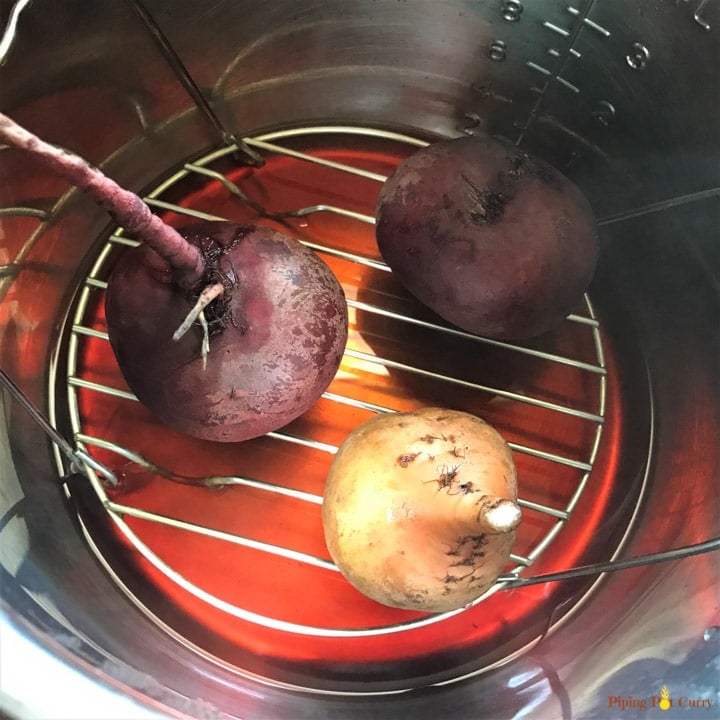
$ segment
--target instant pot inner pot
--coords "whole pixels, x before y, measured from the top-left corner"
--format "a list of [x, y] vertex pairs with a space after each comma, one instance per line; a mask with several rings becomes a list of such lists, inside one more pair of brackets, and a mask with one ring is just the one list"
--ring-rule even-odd
[[[324, 545], [320, 515], [324, 479], [335, 451], [350, 430], [376, 413], [448, 404], [483, 416], [503, 433], [514, 448], [523, 485], [524, 520], [512, 555], [513, 568], [565, 569], [583, 557], [598, 527], [604, 524], [600, 559], [612, 552], [635, 510], [639, 485], [613, 492], [621, 403], [612, 354], [589, 299], [553, 334], [528, 346], [479, 340], [439, 322], [403, 292], [377, 254], [372, 223], [374, 202], [381, 180], [419, 143], [416, 139], [364, 128], [310, 128], [245, 139], [264, 153], [263, 168], [238, 167], [230, 148], [195, 161], [147, 197], [174, 223], [193, 216], [258, 221], [257, 207], [266, 204], [265, 214], [293, 213], [281, 223], [323, 255], [344, 287], [351, 314], [351, 328], [345, 358], [333, 383], [312, 410], [284, 429], [249, 443], [220, 445], [194, 440], [163, 427], [128, 393], [107, 340], [102, 301], [107, 269], [131, 240], [113, 232], [81, 286], [66, 333], [55, 356], [67, 361], [57, 375], [58, 409], [69, 400], [71, 436], [118, 475], [119, 488], [103, 490], [94, 477], [92, 482], [109, 512], [98, 515], [96, 504], [80, 514], [103, 557], [114, 568], [131, 596], [186, 639], [217, 656], [266, 677], [329, 688], [402, 689], [462, 675], [505, 658], [541, 634], [568, 587], [556, 595], [541, 587], [515, 593], [518, 601], [508, 604], [506, 592], [492, 593], [474, 608], [445, 617], [388, 609], [361, 596], [337, 573]], [[646, 439], [639, 465], [647, 461]], [[127, 543], [135, 551], [128, 564]]]
[[[497, 667], [511, 667], [548, 635], [554, 638], [606, 601], [614, 580], [590, 578], [509, 589], [500, 583], [466, 610], [434, 616], [382, 607], [354, 591], [329, 560], [320, 519], [323, 483], [334, 453], [349, 431], [375, 414], [433, 405], [467, 410], [493, 423], [515, 452], [524, 517], [508, 570], [532, 575], [706, 539], [717, 522], [708, 479], [717, 471], [717, 416], [717, 258], [708, 242], [717, 213], [712, 124], [712, 93], [686, 98], [694, 111], [668, 103], [667, 86], [687, 96], [683, 64], [710, 51], [707, 14], [658, 2], [638, 2], [621, 23], [609, 4], [585, 3], [265, 3], [49, 3], [37, 2], [22, 12], [3, 70], [4, 111], [50, 140], [84, 154], [120, 182], [141, 193], [156, 212], [175, 227], [211, 218], [264, 223], [298, 237], [326, 261], [344, 287], [350, 315], [350, 334], [343, 362], [330, 388], [309, 412], [278, 432], [241, 444], [216, 444], [185, 437], [158, 423], [127, 389], [108, 343], [103, 308], [105, 283], [117, 257], [135, 242], [88, 201], [13, 150], [0, 153], [7, 175], [2, 220], [8, 247], [2, 284], [2, 365], [62, 433], [117, 476], [115, 488], [91, 468], [63, 484], [68, 467], [21, 408], [7, 404], [8, 445], [1, 457], [7, 478], [3, 532], [7, 603], [55, 649], [129, 692], [167, 708], [196, 713], [188, 697], [239, 716], [321, 707], [341, 696], [353, 713], [358, 695], [414, 704], [418, 688], [453, 688], [496, 693], [490, 705], [518, 705], [509, 690], [498, 691]], [[484, 132], [504, 137], [550, 161], [582, 186], [600, 219], [603, 252], [596, 279], [584, 300], [557, 330], [528, 343], [505, 343], [469, 336], [432, 315], [402, 289], [379, 257], [372, 228], [379, 185], [404, 157], [437, 138]], [[651, 511], [658, 501], [675, 508], [681, 484], [697, 520], [692, 528]], [[656, 22], [684, 22], [695, 49], [659, 37]], [[717, 88], [717, 74], [703, 66], [709, 88]], [[688, 365], [681, 379], [676, 375], [680, 354]]]

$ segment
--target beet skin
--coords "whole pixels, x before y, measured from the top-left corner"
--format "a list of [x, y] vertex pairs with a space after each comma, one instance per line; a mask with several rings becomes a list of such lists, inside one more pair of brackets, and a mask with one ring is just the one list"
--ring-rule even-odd
[[468, 137], [438, 142], [422, 149], [403, 162], [383, 185], [378, 200], [376, 234], [380, 252], [397, 277], [415, 297], [450, 322], [471, 333], [503, 339], [531, 338], [556, 327], [575, 307], [592, 280], [599, 252], [596, 222], [590, 204], [575, 185], [547, 163], [531, 157], [509, 144], [487, 137]]
[[218, 441], [241, 441], [278, 429], [303, 413], [318, 399], [333, 378], [341, 360], [347, 337], [347, 310], [342, 289], [326, 264], [298, 241], [267, 228], [223, 222], [206, 222], [179, 231], [189, 242], [201, 249], [216, 277], [225, 285], [224, 295], [205, 310], [210, 323], [210, 349], [205, 370], [201, 356], [202, 330], [198, 323], [177, 342], [171, 337], [195, 303], [193, 294], [174, 283], [170, 264], [145, 244], [124, 252], [113, 271], [105, 298], [109, 338], [126, 382], [139, 399], [163, 422], [193, 436]]

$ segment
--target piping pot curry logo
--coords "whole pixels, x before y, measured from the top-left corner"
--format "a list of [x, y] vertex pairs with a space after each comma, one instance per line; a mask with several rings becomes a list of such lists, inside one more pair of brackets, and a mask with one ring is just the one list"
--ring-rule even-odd
[[667, 685], [662, 685], [659, 694], [644, 697], [628, 695], [624, 696], [614, 695], [608, 696], [608, 707], [621, 712], [632, 709], [638, 709], [642, 710], [655, 709], [661, 711], [666, 711], [673, 709], [678, 711], [689, 710], [711, 710], [713, 706], [713, 699], [706, 697], [694, 697], [683, 695], [672, 697]]
[[668, 710], [672, 707], [672, 703], [669, 692], [667, 686], [663, 686], [661, 690], [661, 695], [660, 699], [658, 703], [658, 707], [663, 711]]

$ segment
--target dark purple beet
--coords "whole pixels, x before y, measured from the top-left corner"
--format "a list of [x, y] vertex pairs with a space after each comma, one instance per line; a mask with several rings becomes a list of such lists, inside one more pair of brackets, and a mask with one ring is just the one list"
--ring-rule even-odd
[[533, 337], [554, 328], [574, 309], [592, 279], [599, 252], [597, 229], [592, 209], [578, 188], [550, 165], [496, 139], [478, 136], [438, 142], [420, 150], [400, 164], [383, 186], [378, 199], [376, 234], [380, 251], [393, 272], [411, 293], [443, 318], [469, 332], [494, 338], [515, 339]]
[[172, 281], [168, 263], [145, 245], [124, 253], [113, 272], [106, 295], [106, 313], [111, 344], [127, 382], [142, 403], [152, 410], [162, 421], [189, 434], [211, 440], [234, 441], [255, 437], [283, 426], [299, 416], [317, 400], [333, 378], [342, 357], [347, 335], [346, 303], [333, 273], [315, 254], [296, 241], [268, 228], [221, 222], [206, 222], [181, 230], [184, 237], [210, 255], [221, 252], [216, 265], [228, 287], [218, 310], [209, 315], [211, 348], [204, 371], [201, 355], [202, 332], [198, 326], [176, 342], [171, 337], [191, 308], [196, 293], [185, 291]]
[[[331, 382], [339, 365], [347, 338], [347, 309], [342, 289], [327, 265], [300, 242], [268, 228], [225, 222], [203, 222], [178, 232], [160, 221], [137, 196], [123, 189], [79, 157], [41, 140], [0, 114], [0, 140], [25, 151], [87, 193], [110, 212], [117, 222], [145, 244], [124, 252], [110, 276], [106, 297], [106, 313], [109, 337], [123, 375], [138, 399], [164, 422], [188, 434], [209, 440], [234, 441], [249, 439], [280, 428], [307, 410]], [[218, 296], [203, 311], [207, 332], [196, 321], [180, 339], [172, 339], [204, 289], [215, 289]], [[206, 341], [210, 352], [202, 352]]]

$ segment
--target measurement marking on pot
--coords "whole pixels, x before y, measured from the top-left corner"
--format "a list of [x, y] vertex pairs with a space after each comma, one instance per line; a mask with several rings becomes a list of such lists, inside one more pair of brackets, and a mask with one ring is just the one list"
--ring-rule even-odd
[[560, 50], [554, 47], [547, 49], [548, 54], [556, 60], [553, 68], [548, 68], [543, 65], [532, 60], [526, 61], [526, 66], [542, 75], [545, 79], [544, 84], [540, 87], [532, 85], [529, 90], [537, 96], [524, 123], [516, 121], [512, 124], [520, 131], [515, 143], [518, 147], [523, 141], [526, 134], [539, 117], [550, 88], [554, 82], [575, 94], [580, 94], [580, 88], [562, 76], [570, 59], [581, 59], [581, 54], [573, 47], [582, 29], [586, 27], [598, 32], [605, 37], [610, 37], [610, 32], [588, 18], [595, 1], [591, 0], [582, 11], [572, 6], [566, 7], [567, 11], [576, 20], [570, 29], [566, 29], [544, 20], [542, 27], [561, 36], [567, 40], [567, 45]]
[[488, 46], [488, 57], [495, 62], [501, 62], [506, 59], [507, 51], [507, 46], [505, 42], [501, 40], [495, 40]]
[[544, 21], [542, 26], [564, 37], [568, 37], [570, 35], [570, 31], [562, 28], [554, 24], [547, 21]]
[[[423, 368], [421, 362], [409, 361], [349, 343], [343, 361], [370, 365], [416, 376], [439, 387], [454, 386], [469, 393], [490, 394], [508, 407], [527, 407], [574, 419], [590, 429], [590, 445], [565, 453], [541, 442], [509, 441], [513, 452], [557, 473], [563, 469], [574, 478], [572, 490], [557, 503], [523, 493], [518, 503], [526, 513], [552, 524], [528, 547], [518, 547], [511, 557], [513, 575], [528, 567], [550, 546], [570, 518], [591, 477], [603, 429], [607, 375], [599, 326], [589, 298], [585, 298], [586, 313], [569, 315], [565, 326], [568, 333], [587, 335], [596, 351], [594, 358], [575, 357], [519, 344], [476, 337], [440, 322], [427, 320], [355, 297], [348, 297], [348, 307], [360, 318], [374, 318], [434, 337], [433, 346], [442, 344], [444, 338], [463, 343], [470, 354], [487, 349], [572, 373], [590, 382], [596, 397], [592, 408], [570, 406], [549, 395], [526, 393]], [[108, 334], [93, 321], [93, 310], [107, 286], [107, 270], [116, 254], [139, 243], [119, 229], [111, 234], [84, 282], [73, 318], [67, 356], [67, 394], [74, 439], [79, 448], [112, 454], [165, 483], [228, 485], [236, 491], [262, 491], [287, 502], [301, 502], [316, 509], [323, 502], [320, 493], [268, 481], [252, 472], [189, 477], [177, 474], [134, 448], [84, 428], [81, 402], [96, 393], [118, 403], [137, 400], [131, 392], [104, 382], [105, 376], [85, 375], [81, 357], [88, 343], [108, 343]], [[152, 511], [108, 497], [99, 480], [93, 484], [121, 533], [148, 562], [188, 593], [219, 610], [259, 625], [302, 635], [345, 638], [392, 634], [444, 621], [461, 611], [386, 625], [339, 627], [296, 623], [249, 610], [196, 584], [157, 554], [143, 539], [142, 523], [151, 523], [172, 532], [183, 532], [278, 557], [308, 567], [307, 572], [330, 570], [336, 574], [336, 566], [317, 554], [275, 544], [241, 532], [231, 532], [170, 513]], [[386, 174], [325, 159], [281, 144], [295, 139], [337, 133], [345, 139], [373, 136], [374, 130], [330, 127], [274, 133], [244, 140], [250, 148], [303, 163], [316, 164], [331, 171], [381, 183]], [[244, 190], [213, 167], [232, 154], [233, 148], [223, 148], [189, 164], [147, 195], [147, 202], [157, 209], [199, 219], [227, 219], [195, 207], [185, 207], [165, 198], [164, 194], [190, 175], [218, 185], [243, 203]], [[374, 221], [371, 215], [318, 198], [316, 202], [282, 211], [286, 218], [319, 215], [336, 216], [365, 230]], [[294, 432], [289, 429], [270, 433], [262, 439], [279, 447], [299, 446], [316, 458], [332, 456], [339, 446], [311, 433]], [[385, 263], [368, 255], [316, 241], [312, 236], [302, 239], [308, 247], [354, 269], [359, 267], [385, 274], [390, 271]], [[375, 413], [396, 411], [374, 398], [353, 397], [352, 392], [337, 392], [333, 385], [323, 395], [324, 401]], [[377, 136], [410, 148], [424, 145], [422, 141], [395, 134], [378, 132]], [[507, 12], [519, 18], [521, 3], [506, 3]], [[473, 605], [486, 600], [504, 586], [497, 584]], [[538, 72], [562, 83], [559, 77], [538, 64]], [[264, 212], [253, 200], [250, 206]]]
[[616, 113], [615, 107], [607, 100], [599, 101], [596, 109], [592, 113], [592, 117], [607, 128], [611, 124], [615, 117]]
[[521, 18], [524, 9], [522, 3], [518, 0], [503, 0], [501, 11], [503, 19], [508, 22], [518, 22]]
[[526, 66], [546, 76], [552, 76], [552, 72], [551, 70], [532, 61], [527, 61]]
[[631, 51], [626, 56], [626, 62], [628, 66], [634, 70], [644, 70], [650, 58], [650, 52], [644, 45], [638, 42], [634, 42], [631, 47]]
[[[549, 55], [555, 58], [559, 58], [563, 56], [557, 48], [551, 48], [547, 51]], [[572, 48], [568, 50], [569, 54], [578, 59], [582, 58], [582, 54], [576, 50]]]
[[570, 14], [581, 19], [581, 21], [584, 25], [598, 33], [606, 38], [612, 37], [610, 31], [597, 23], [596, 23], [586, 16], [582, 16], [581, 11], [573, 6], [569, 6], [567, 10]]
[[580, 91], [578, 87], [558, 75], [555, 79], [559, 84], [574, 93], [579, 93]]

